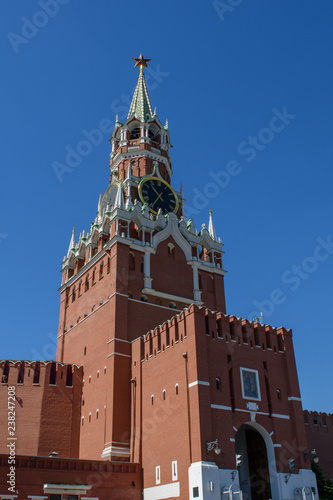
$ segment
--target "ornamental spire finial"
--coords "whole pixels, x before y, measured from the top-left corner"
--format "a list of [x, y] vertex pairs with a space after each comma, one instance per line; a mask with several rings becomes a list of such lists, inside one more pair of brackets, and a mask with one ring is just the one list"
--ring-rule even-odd
[[144, 76], [143, 67], [149, 68], [146, 63], [152, 59], [145, 59], [141, 52], [139, 58], [131, 58], [136, 62], [135, 67], [140, 66], [140, 71], [138, 80], [129, 111], [127, 119], [134, 113], [138, 119], [142, 122], [146, 122], [147, 120], [152, 118], [153, 114], [146, 85]]
[[140, 66], [140, 70], [141, 72], [143, 67], [148, 67], [147, 62], [151, 61], [151, 59], [145, 59], [142, 54], [141, 52], [139, 58], [130, 58], [135, 61], [136, 61], [136, 63], [134, 67], [136, 67]]

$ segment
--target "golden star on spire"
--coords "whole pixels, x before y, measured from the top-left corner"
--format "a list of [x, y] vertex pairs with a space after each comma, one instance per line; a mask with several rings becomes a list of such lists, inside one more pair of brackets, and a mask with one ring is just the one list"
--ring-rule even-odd
[[134, 67], [140, 66], [141, 67], [140, 70], [143, 67], [147, 67], [148, 69], [147, 62], [151, 61], [151, 59], [145, 59], [142, 54], [141, 52], [139, 58], [130, 58], [135, 61], [136, 61], [136, 63]]

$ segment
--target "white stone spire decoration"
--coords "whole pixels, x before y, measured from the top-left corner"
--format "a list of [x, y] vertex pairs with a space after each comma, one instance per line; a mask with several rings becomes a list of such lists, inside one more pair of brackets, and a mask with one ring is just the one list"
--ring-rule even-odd
[[124, 198], [123, 190], [121, 180], [118, 185], [117, 196], [116, 194], [115, 204], [115, 208], [125, 209]]
[[100, 213], [101, 207], [101, 205], [103, 194], [102, 192], [99, 197], [98, 205], [98, 209], [97, 213], [101, 215]]
[[71, 254], [71, 251], [74, 250], [75, 246], [75, 226], [73, 226], [72, 234], [68, 250], [67, 254], [67, 258], [69, 258]]
[[214, 226], [212, 216], [212, 212], [210, 208], [209, 210], [209, 224], [208, 231], [210, 236], [212, 240], [216, 242], [217, 240], [217, 238]]

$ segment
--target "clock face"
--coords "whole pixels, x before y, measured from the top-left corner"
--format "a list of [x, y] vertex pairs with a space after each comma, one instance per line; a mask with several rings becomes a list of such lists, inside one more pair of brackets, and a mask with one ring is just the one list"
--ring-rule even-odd
[[152, 213], [157, 214], [160, 208], [164, 214], [171, 212], [176, 213], [178, 209], [178, 199], [176, 193], [166, 181], [156, 177], [149, 177], [143, 179], [140, 183], [138, 189], [140, 198], [143, 203], [147, 203], [149, 209]]

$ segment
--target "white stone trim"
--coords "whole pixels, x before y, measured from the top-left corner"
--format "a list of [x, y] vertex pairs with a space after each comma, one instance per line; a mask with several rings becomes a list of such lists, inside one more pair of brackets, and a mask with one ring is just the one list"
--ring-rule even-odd
[[[162, 308], [170, 310], [170, 307], [165, 306], [151, 303], [149, 302], [144, 302], [140, 300], [131, 298], [127, 299], [130, 301], [138, 302], [142, 304], [149, 305], [147, 306], [152, 306]], [[141, 291], [146, 291], [144, 292], [152, 295], [155, 295], [150, 293], [151, 289], [148, 289], [149, 290], [148, 292], [146, 288]], [[180, 312], [183, 310], [181, 309], [174, 309], [172, 310]], [[192, 302], [193, 304], [193, 301]]]
[[130, 345], [131, 342], [127, 340], [123, 339], [121, 339], [116, 337], [112, 339], [108, 341], [107, 340], [107, 344], [109, 344], [114, 341], [121, 341], [119, 342], [129, 343]]
[[203, 271], [209, 272], [212, 274], [216, 274], [224, 276], [227, 272], [226, 270], [219, 268], [216, 267], [213, 263], [199, 260], [200, 261], [196, 260], [195, 261], [191, 260], [187, 262], [187, 264], [192, 265], [194, 264], [197, 268]]
[[232, 409], [232, 407], [230, 406], [219, 405], [215, 404], [211, 404], [211, 408], [225, 410], [231, 411]]
[[111, 295], [110, 295], [108, 299], [110, 300], [112, 298], [116, 295], [122, 296], [124, 297], [128, 297], [128, 294], [124, 294], [120, 292], [115, 292]]
[[300, 397], [296, 397], [293, 396], [289, 397], [288, 396], [288, 401], [297, 401], [301, 402], [302, 401]]
[[142, 293], [154, 296], [161, 298], [178, 302], [182, 302], [189, 305], [194, 304], [200, 306], [204, 303], [203, 302], [195, 301], [194, 299], [190, 299], [183, 297], [158, 291], [151, 288], [142, 288]]
[[101, 458], [106, 458], [111, 456], [124, 457], [128, 458], [130, 455], [130, 451], [128, 447], [116, 446], [110, 446], [106, 448], [105, 447], [102, 453]]
[[235, 411], [246, 412], [251, 413], [255, 413], [261, 415], [269, 416], [269, 413], [257, 411], [249, 410], [247, 409], [243, 409], [235, 408]]
[[277, 418], [286, 419], [290, 419], [290, 416], [288, 415], [286, 415], [273, 413], [272, 414], [271, 416]]
[[178, 225], [178, 219], [176, 215], [172, 213], [168, 213], [168, 222], [166, 227], [161, 231], [156, 234], [153, 238], [153, 247], [157, 248], [160, 243], [165, 240], [170, 236], [172, 236], [174, 240], [184, 252], [187, 261], [192, 260], [191, 246], [182, 234], [180, 233]]
[[115, 352], [113, 353], [112, 353], [108, 355], [107, 354], [107, 358], [109, 358], [115, 355], [119, 355], [121, 356], [130, 358], [132, 356], [128, 354], [118, 353], [120, 352]]
[[92, 487], [92, 485], [87, 485], [65, 484], [57, 484], [47, 483], [43, 485], [43, 489], [44, 493], [53, 494], [63, 494], [75, 492], [78, 495], [85, 495]]
[[166, 484], [143, 489], [143, 500], [163, 500], [169, 498], [176, 497], [180, 497], [180, 482], [174, 482], [172, 483]]
[[172, 175], [172, 170], [168, 158], [164, 156], [155, 154], [151, 151], [145, 150], [140, 150], [133, 154], [133, 151], [124, 152], [122, 153], [118, 152], [115, 156], [111, 165], [110, 166], [110, 171], [115, 170], [118, 166], [121, 161], [127, 159], [137, 159], [143, 157], [148, 157], [160, 162], [164, 163], [168, 171], [169, 175]]
[[196, 381], [189, 383], [188, 386], [189, 388], [195, 386], [195, 385], [199, 385], [210, 386], [210, 382], [197, 380]]

